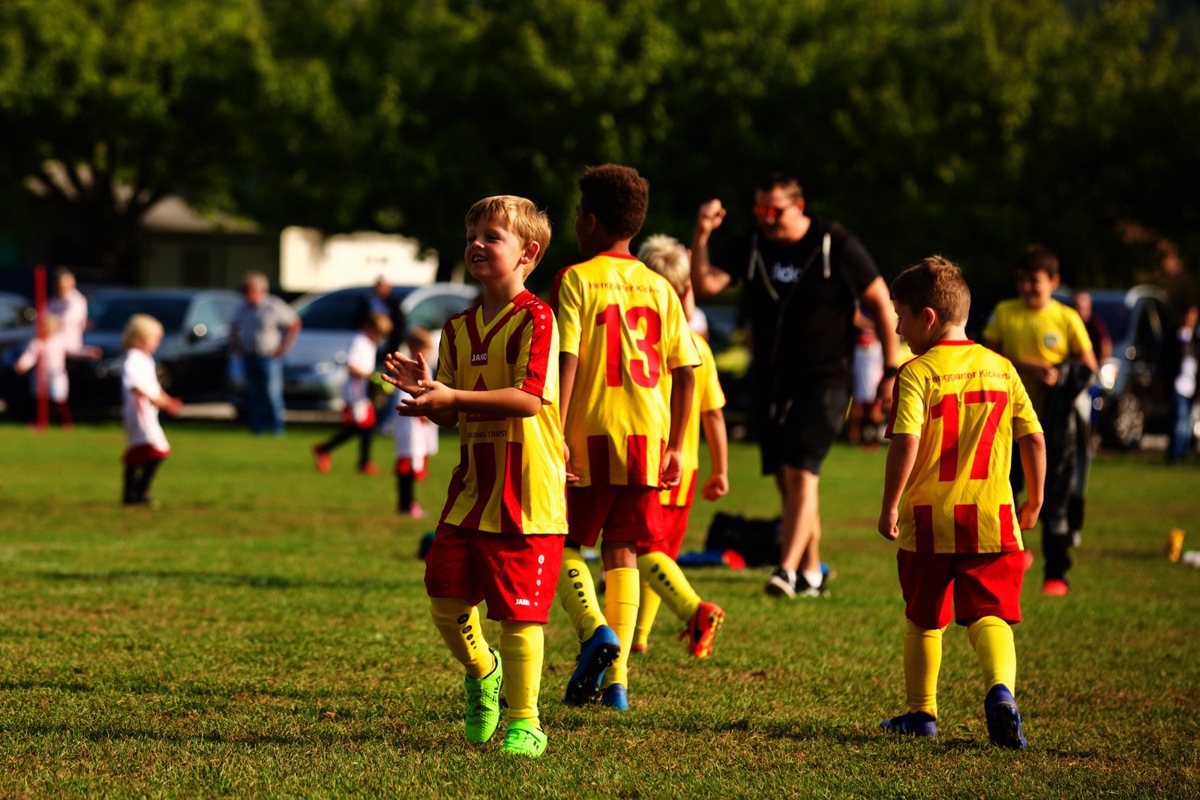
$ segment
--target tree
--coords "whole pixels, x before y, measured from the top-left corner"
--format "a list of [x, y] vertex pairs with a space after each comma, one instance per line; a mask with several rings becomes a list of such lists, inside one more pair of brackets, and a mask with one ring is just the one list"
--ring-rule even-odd
[[11, 0], [0, 6], [0, 105], [9, 141], [16, 143], [5, 178], [10, 186], [23, 179], [35, 196], [34, 213], [60, 223], [88, 249], [108, 280], [133, 282], [131, 251], [138, 222], [147, 209], [169, 192], [185, 193], [204, 205], [222, 204], [256, 156], [260, 123], [266, 108], [319, 110], [325, 86], [301, 66], [277, 63], [272, 57], [261, 12], [253, 0]]

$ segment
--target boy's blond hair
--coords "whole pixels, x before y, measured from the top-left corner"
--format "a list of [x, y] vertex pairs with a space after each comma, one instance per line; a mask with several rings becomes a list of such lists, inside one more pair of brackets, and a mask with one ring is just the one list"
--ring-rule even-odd
[[544, 256], [551, 239], [551, 227], [548, 217], [544, 211], [540, 211], [533, 202], [523, 197], [508, 195], [500, 195], [482, 199], [473, 204], [465, 216], [465, 224], [468, 228], [481, 223], [501, 223], [506, 229], [520, 240], [523, 247], [532, 241], [539, 243], [538, 253], [526, 268], [524, 275], [530, 274]]
[[414, 326], [408, 333], [406, 337], [406, 345], [413, 354], [427, 350], [433, 346], [434, 342], [434, 338], [433, 334], [429, 329], [419, 326]]
[[387, 314], [377, 312], [370, 314], [367, 318], [365, 325], [366, 330], [380, 337], [386, 337], [393, 331], [393, 322]]
[[679, 296], [684, 294], [690, 279], [690, 265], [687, 250], [676, 238], [663, 234], [656, 234], [647, 238], [637, 252], [638, 259], [653, 271], [665, 278]]
[[138, 313], [130, 317], [122, 333], [122, 348], [127, 349], [135, 347], [149, 337], [155, 335], [162, 337], [164, 330], [162, 324], [153, 316]]
[[958, 267], [948, 260], [936, 255], [927, 258], [922, 262], [901, 272], [891, 283], [891, 296], [894, 301], [904, 303], [915, 312], [927, 307], [933, 309], [945, 324], [963, 324], [967, 321], [970, 305], [970, 290]]

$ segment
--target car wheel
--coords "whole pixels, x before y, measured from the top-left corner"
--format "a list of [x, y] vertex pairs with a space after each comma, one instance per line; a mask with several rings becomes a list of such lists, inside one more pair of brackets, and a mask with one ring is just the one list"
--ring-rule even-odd
[[1109, 425], [1109, 436], [1110, 444], [1123, 449], [1132, 449], [1139, 446], [1145, 429], [1145, 412], [1140, 398], [1132, 392], [1126, 392], [1117, 397]]

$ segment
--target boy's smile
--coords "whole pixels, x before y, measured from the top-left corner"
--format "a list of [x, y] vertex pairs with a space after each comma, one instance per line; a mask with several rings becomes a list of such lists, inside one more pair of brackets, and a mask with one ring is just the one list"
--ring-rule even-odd
[[1035, 309], [1045, 308], [1050, 302], [1052, 293], [1059, 283], [1058, 276], [1050, 276], [1047, 272], [1040, 270], [1030, 272], [1017, 270], [1017, 287], [1018, 293], [1028, 308]]
[[499, 279], [506, 277], [520, 266], [526, 249], [518, 237], [496, 222], [495, 221], [467, 228], [467, 242], [465, 252], [465, 261], [472, 275], [481, 281], [485, 278]]

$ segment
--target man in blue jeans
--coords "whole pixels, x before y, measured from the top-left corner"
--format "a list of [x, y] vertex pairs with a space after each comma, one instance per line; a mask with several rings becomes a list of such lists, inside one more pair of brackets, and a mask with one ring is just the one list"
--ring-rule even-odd
[[268, 293], [269, 283], [267, 277], [258, 271], [245, 274], [242, 287], [246, 302], [232, 320], [230, 343], [231, 355], [243, 359], [246, 393], [246, 410], [252, 434], [268, 431], [276, 435], [282, 434], [284, 426], [283, 377], [282, 358], [291, 347], [301, 327], [301, 322], [294, 310], [281, 299]]

